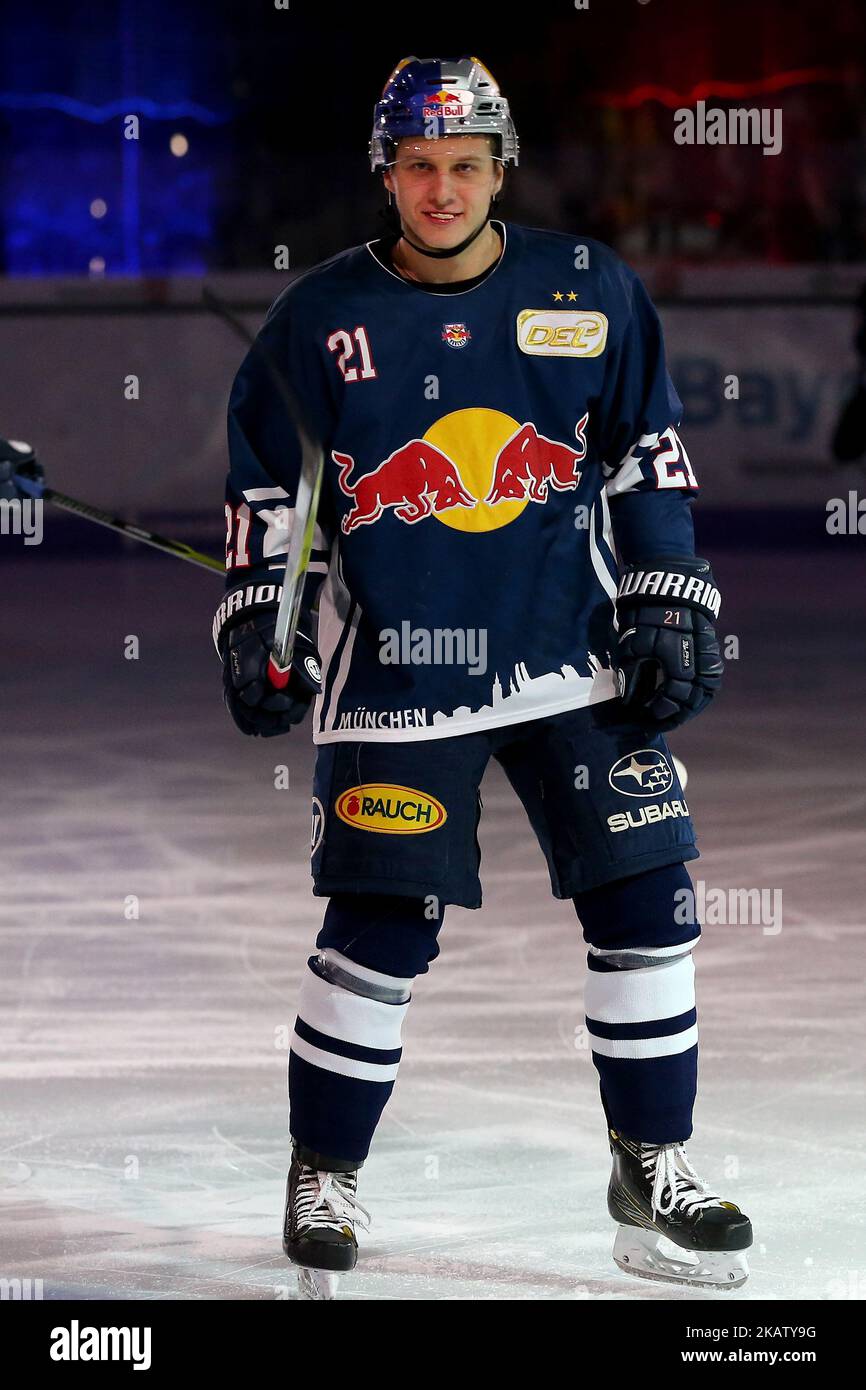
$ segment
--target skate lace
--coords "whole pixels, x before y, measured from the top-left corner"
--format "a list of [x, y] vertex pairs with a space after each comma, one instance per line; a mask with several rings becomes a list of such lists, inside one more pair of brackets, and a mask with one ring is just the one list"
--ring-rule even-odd
[[357, 1200], [354, 1175], [303, 1167], [298, 1182], [295, 1203], [299, 1225], [341, 1230], [346, 1222], [360, 1225], [362, 1229], [369, 1231], [371, 1220], [369, 1211]]
[[[699, 1176], [689, 1161], [682, 1143], [650, 1147], [640, 1160], [647, 1174], [654, 1165], [652, 1201], [652, 1211], [664, 1216], [669, 1215], [678, 1205], [688, 1216], [695, 1210], [710, 1206], [722, 1206], [722, 1202]], [[663, 1205], [663, 1198], [665, 1189], [669, 1189], [669, 1200]]]

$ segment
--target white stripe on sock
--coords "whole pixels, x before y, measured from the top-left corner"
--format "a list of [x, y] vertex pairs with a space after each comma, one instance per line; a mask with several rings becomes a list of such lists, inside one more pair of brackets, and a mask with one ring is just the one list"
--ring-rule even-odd
[[590, 1032], [590, 1044], [592, 1051], [606, 1057], [619, 1058], [641, 1059], [673, 1055], [687, 1051], [698, 1042], [698, 1029], [695, 1025], [684, 1031], [672, 1035], [643, 1039], [617, 1039], [599, 1038]]
[[293, 1033], [290, 1050], [307, 1062], [324, 1070], [344, 1076], [378, 1082], [389, 1082], [395, 1080], [398, 1072], [399, 1062], [384, 1064], [379, 1064], [348, 1058], [324, 1050], [299, 1037], [297, 1033]]
[[409, 1003], [397, 1004], [385, 1003], [355, 994], [340, 986], [323, 979], [308, 967], [302, 982], [297, 1014], [309, 1026], [322, 1033], [340, 1040], [372, 1048], [390, 1050], [401, 1047], [401, 1028]]
[[695, 1007], [694, 963], [690, 954], [668, 963], [634, 969], [603, 972], [588, 970], [585, 988], [585, 1011], [588, 1018], [612, 1024], [652, 1021], [675, 1017]]

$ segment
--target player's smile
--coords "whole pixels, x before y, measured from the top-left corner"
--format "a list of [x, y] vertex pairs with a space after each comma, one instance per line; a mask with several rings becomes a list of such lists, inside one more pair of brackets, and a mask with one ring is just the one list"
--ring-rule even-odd
[[[456, 226], [462, 227], [463, 213], [450, 210], [424, 209], [421, 213], [421, 220], [426, 228], [441, 228], [446, 229]], [[464, 234], [461, 229], [461, 236]]]

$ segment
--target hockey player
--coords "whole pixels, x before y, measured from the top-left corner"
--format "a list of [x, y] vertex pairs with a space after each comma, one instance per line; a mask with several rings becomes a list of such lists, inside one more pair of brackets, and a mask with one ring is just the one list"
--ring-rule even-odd
[[554, 895], [573, 900], [589, 950], [585, 1008], [613, 1160], [607, 1206], [618, 1227], [613, 1257], [624, 1271], [728, 1288], [745, 1280], [750, 1221], [699, 1180], [686, 1155], [696, 1087], [697, 1039], [692, 955], [701, 927], [677, 908], [691, 889], [685, 862], [697, 857], [691, 819], [663, 734], [705, 709], [718, 688], [723, 664], [713, 627], [720, 601], [708, 563], [695, 556], [690, 506], [697, 484], [677, 430], [682, 409], [666, 371], [660, 323], [641, 281], [603, 244], [491, 218], [508, 164], [517, 164], [518, 142], [508, 106], [490, 73], [475, 57], [450, 61], [407, 58], [392, 72], [375, 111], [370, 157], [392, 200], [392, 233], [334, 256], [293, 281], [272, 307], [259, 338], [302, 398], [325, 450], [326, 468], [291, 680], [283, 692], [268, 684], [267, 665], [299, 467], [300, 444], [260, 351], [246, 356], [229, 405], [228, 592], [213, 622], [228, 708], [243, 733], [268, 737], [289, 730], [314, 703], [313, 892], [329, 901], [302, 987], [289, 1064], [291, 1158], [283, 1242], [309, 1297], [332, 1297], [337, 1273], [356, 1265], [357, 1176], [396, 1078], [413, 979], [435, 958], [446, 904], [480, 907], [478, 825], [481, 775], [493, 756], [523, 803], [547, 860]]

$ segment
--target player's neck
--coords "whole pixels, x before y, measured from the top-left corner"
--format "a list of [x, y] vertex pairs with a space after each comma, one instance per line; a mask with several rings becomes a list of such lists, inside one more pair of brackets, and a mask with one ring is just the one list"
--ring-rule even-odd
[[426, 256], [414, 250], [404, 237], [400, 238], [392, 249], [392, 257], [395, 268], [406, 278], [426, 283], [451, 283], [472, 279], [490, 268], [500, 257], [502, 250], [502, 239], [489, 223], [473, 243], [457, 256], [442, 259]]

